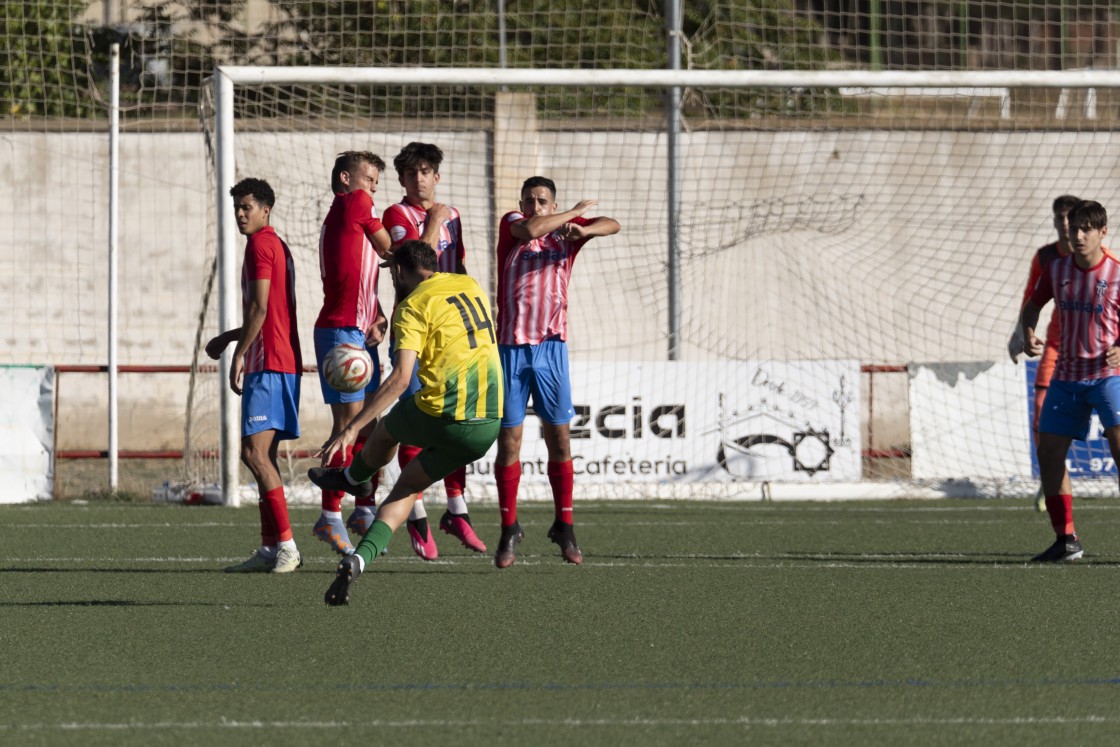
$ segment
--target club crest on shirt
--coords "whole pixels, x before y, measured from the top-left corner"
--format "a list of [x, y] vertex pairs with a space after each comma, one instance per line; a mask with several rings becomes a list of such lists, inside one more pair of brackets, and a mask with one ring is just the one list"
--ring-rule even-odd
[[1097, 281], [1096, 288], [1096, 294], [1098, 298], [1102, 297], [1108, 289], [1108, 282], [1102, 279]]

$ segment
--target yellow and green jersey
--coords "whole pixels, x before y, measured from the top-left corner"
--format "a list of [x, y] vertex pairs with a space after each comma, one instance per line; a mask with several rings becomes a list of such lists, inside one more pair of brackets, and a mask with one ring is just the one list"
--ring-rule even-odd
[[397, 348], [417, 351], [421, 390], [414, 396], [418, 407], [426, 414], [456, 420], [501, 417], [503, 402], [502, 377], [494, 326], [491, 320], [489, 299], [479, 285], [467, 275], [436, 273], [416, 287], [398, 306], [393, 317], [393, 331]]

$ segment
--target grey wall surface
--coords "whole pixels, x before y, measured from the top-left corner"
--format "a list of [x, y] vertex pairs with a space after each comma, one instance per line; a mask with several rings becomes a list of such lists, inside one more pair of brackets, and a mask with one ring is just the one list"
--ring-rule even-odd
[[[1003, 356], [1032, 250], [1051, 239], [1049, 204], [1055, 195], [1071, 191], [1115, 207], [1117, 146], [1106, 133], [889, 131], [731, 131], [686, 133], [682, 145], [682, 332], [684, 359], [856, 359], [866, 363], [994, 360]], [[0, 325], [0, 363], [105, 363], [106, 351], [107, 138], [102, 134], [8, 133], [0, 134], [0, 295], [7, 308]], [[656, 133], [541, 131], [534, 140], [536, 171], [557, 181], [562, 210], [587, 197], [600, 200], [594, 212], [618, 218], [622, 234], [592, 242], [576, 263], [570, 306], [572, 355], [587, 359], [659, 360], [666, 352], [665, 141]], [[213, 202], [202, 135], [128, 133], [121, 140], [120, 356], [123, 364], [190, 364], [212, 242]], [[300, 319], [305, 358], [313, 361], [310, 330], [321, 301], [316, 250], [319, 226], [331, 199], [327, 177], [335, 152], [366, 147], [390, 158], [409, 139], [437, 141], [447, 154], [438, 195], [463, 213], [469, 270], [490, 289], [492, 240], [499, 216], [514, 205], [494, 205], [487, 131], [407, 133], [247, 133], [238, 137], [238, 175], [266, 177], [279, 195], [273, 223], [297, 256]], [[185, 376], [127, 375], [122, 386], [122, 448], [181, 447]], [[102, 376], [66, 374], [59, 379], [61, 448], [95, 448], [104, 445], [105, 382]], [[307, 378], [304, 399], [306, 446], [321, 443], [326, 421], [313, 378]], [[891, 421], [904, 431], [905, 387], [876, 405], [899, 416], [881, 425], [880, 436], [890, 442]], [[379, 211], [402, 195], [391, 166], [376, 195]], [[212, 317], [205, 335], [218, 331]]]

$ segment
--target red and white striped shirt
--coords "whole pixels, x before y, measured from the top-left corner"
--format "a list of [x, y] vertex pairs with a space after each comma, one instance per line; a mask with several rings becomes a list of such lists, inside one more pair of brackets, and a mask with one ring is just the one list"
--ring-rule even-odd
[[1120, 260], [1106, 252], [1100, 262], [1088, 270], [1077, 267], [1072, 254], [1049, 262], [1029, 300], [1040, 307], [1053, 298], [1060, 320], [1059, 354], [1053, 378], [1062, 381], [1082, 381], [1120, 375], [1120, 368], [1108, 368], [1105, 353], [1120, 339]]
[[[555, 232], [532, 240], [518, 239], [512, 235], [511, 225], [526, 218], [522, 213], [516, 211], [505, 214], [500, 222], [497, 249], [498, 283], [497, 293], [499, 345], [537, 344], [550, 337], [567, 340], [568, 289], [573, 264], [577, 254], [589, 237], [577, 240], [561, 239]], [[571, 222], [581, 225], [588, 225], [593, 220], [577, 216]]]
[[241, 282], [243, 297], [243, 319], [247, 318], [254, 280], [270, 280], [267, 312], [260, 332], [247, 348], [244, 360], [244, 374], [266, 371], [282, 373], [299, 373], [302, 368], [301, 351], [296, 321], [296, 303], [293, 259], [288, 246], [279, 237], [271, 226], [266, 226], [247, 238]]
[[[405, 241], [419, 239], [426, 227], [427, 211], [403, 200], [386, 208], [384, 216], [384, 224], [389, 232], [392, 246], [395, 248]], [[457, 209], [450, 207], [451, 216], [440, 228], [439, 239], [436, 251], [438, 259], [437, 272], [458, 273], [460, 265], [465, 264], [465, 250], [462, 234], [461, 216]]]
[[372, 244], [372, 236], [383, 228], [371, 198], [363, 189], [336, 195], [321, 230], [319, 246], [320, 268], [323, 285], [324, 303], [314, 326], [318, 328], [356, 327], [365, 332], [376, 318], [379, 258]]

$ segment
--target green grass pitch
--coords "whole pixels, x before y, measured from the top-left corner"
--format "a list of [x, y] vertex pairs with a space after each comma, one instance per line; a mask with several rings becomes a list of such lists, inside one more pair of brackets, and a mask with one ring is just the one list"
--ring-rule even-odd
[[[545, 536], [552, 512], [543, 504], [521, 507], [527, 536], [516, 566], [501, 572], [439, 533], [441, 561], [427, 564], [412, 556], [404, 532], [357, 583], [350, 607], [328, 608], [321, 602], [336, 560], [309, 532], [317, 510], [293, 508], [292, 517], [306, 565], [292, 576], [229, 576], [219, 571], [255, 547], [256, 510], [103, 503], [0, 507], [0, 744], [158, 745], [163, 744], [621, 745], [749, 744], [1117, 744], [1120, 731], [1120, 502], [1081, 500], [1074, 507], [1087, 556], [1079, 565], [1041, 567], [1024, 562], [1053, 539], [1046, 519], [1024, 501], [825, 503], [578, 504], [575, 510], [584, 566], [565, 566]], [[487, 543], [496, 540], [496, 508], [482, 505], [472, 514]]]

